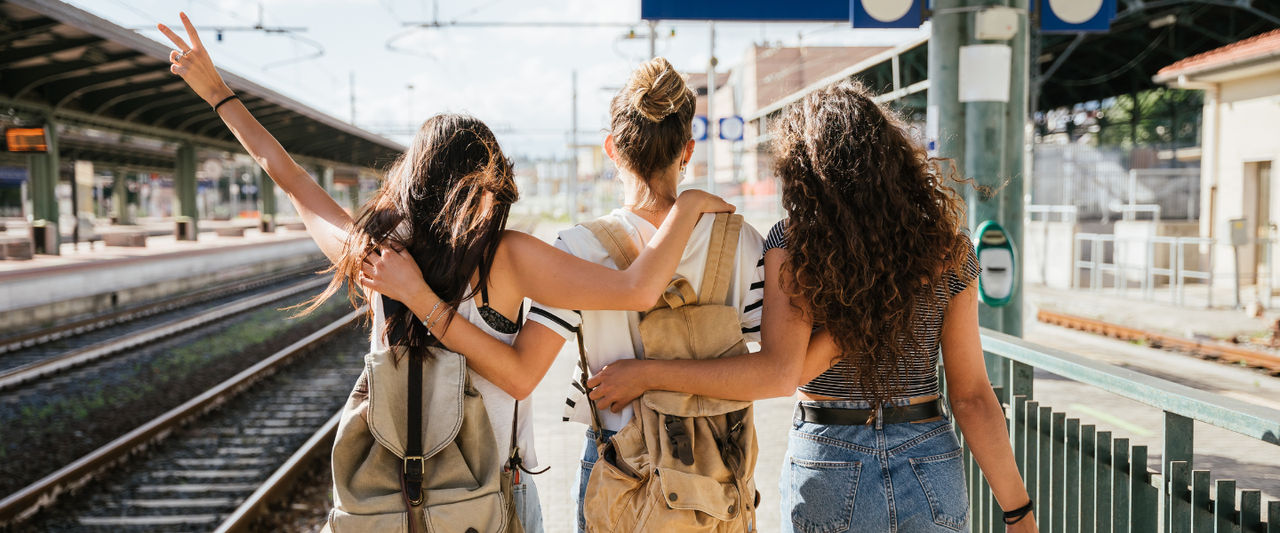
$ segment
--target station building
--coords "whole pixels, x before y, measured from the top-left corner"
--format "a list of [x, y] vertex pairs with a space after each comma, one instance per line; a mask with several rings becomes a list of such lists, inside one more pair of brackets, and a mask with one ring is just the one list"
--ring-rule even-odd
[[[1176, 88], [1200, 90], [1204, 92], [1199, 234], [1225, 244], [1214, 248], [1213, 262], [1228, 269], [1235, 267], [1238, 254], [1241, 283], [1265, 285], [1269, 291], [1280, 284], [1280, 269], [1276, 268], [1276, 244], [1280, 219], [1280, 192], [1272, 183], [1273, 170], [1280, 160], [1280, 30], [1274, 30], [1190, 57], [1164, 67], [1153, 77], [1154, 81]], [[1230, 286], [1231, 278], [1223, 275], [1218, 282], [1224, 286]]]

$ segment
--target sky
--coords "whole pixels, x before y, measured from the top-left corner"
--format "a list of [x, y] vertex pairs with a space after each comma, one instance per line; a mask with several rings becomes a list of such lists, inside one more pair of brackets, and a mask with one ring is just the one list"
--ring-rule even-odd
[[[354, 79], [355, 124], [405, 144], [423, 119], [440, 112], [469, 112], [491, 125], [508, 155], [538, 158], [567, 156], [571, 118], [573, 72], [577, 74], [579, 142], [599, 142], [607, 120], [608, 101], [634, 68], [649, 56], [646, 38], [625, 39], [628, 27], [529, 28], [487, 27], [421, 28], [406, 24], [432, 20], [434, 11], [441, 22], [528, 22], [532, 21], [630, 23], [641, 36], [649, 29], [639, 17], [640, 0], [439, 0], [165, 0], [69, 0], [71, 4], [169, 45], [154, 26], [157, 21], [181, 29], [177, 11], [186, 11], [198, 27], [256, 26], [299, 28], [293, 35], [255, 31], [225, 31], [221, 43], [210, 29], [201, 33], [215, 64], [348, 122], [351, 118], [351, 75]], [[928, 30], [853, 30], [846, 24], [717, 23], [715, 50], [722, 73], [738, 64], [752, 43], [780, 43], [787, 46], [894, 45], [915, 38]], [[683, 71], [705, 72], [711, 48], [707, 22], [660, 22], [657, 52]]]

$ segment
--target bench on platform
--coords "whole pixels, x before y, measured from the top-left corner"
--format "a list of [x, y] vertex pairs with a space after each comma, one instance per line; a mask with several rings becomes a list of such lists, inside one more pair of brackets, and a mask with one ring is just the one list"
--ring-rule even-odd
[[245, 227], [221, 227], [214, 229], [217, 236], [224, 237], [243, 237], [247, 228]]
[[148, 234], [146, 230], [115, 230], [117, 231], [104, 232], [101, 236], [102, 240], [106, 246], [145, 247]]
[[32, 241], [28, 239], [14, 238], [2, 238], [0, 241], [0, 259], [15, 260], [29, 260], [33, 258], [34, 249], [34, 245]]

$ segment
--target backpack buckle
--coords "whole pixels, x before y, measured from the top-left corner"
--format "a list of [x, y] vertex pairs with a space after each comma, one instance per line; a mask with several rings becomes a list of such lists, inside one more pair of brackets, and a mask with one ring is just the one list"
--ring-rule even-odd
[[667, 432], [672, 448], [673, 455], [678, 458], [684, 465], [689, 466], [693, 465], [694, 461], [691, 439], [683, 422], [684, 418], [676, 416], [664, 415], [664, 425]]
[[406, 456], [403, 460], [403, 474], [411, 478], [420, 480], [424, 474], [425, 468], [425, 461], [423, 456]]

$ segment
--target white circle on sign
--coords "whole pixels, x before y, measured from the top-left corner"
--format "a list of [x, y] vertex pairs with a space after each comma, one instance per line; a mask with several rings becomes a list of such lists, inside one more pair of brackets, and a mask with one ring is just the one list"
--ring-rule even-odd
[[1085, 22], [1093, 18], [1098, 14], [1102, 7], [1103, 0], [1049, 0], [1049, 7], [1056, 16], [1064, 22], [1071, 24], [1077, 24]]
[[701, 141], [706, 139], [707, 131], [707, 118], [699, 115], [694, 117], [692, 124], [692, 137], [694, 140]]
[[883, 22], [890, 22], [899, 20], [906, 15], [916, 0], [860, 0], [863, 6], [868, 15], [877, 20]]
[[736, 116], [720, 119], [720, 130], [719, 135], [721, 139], [730, 140], [738, 140], [742, 138], [743, 134], [743, 118]]

